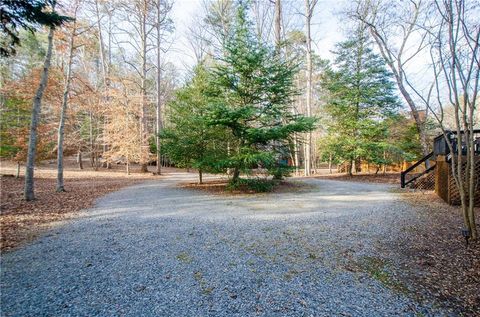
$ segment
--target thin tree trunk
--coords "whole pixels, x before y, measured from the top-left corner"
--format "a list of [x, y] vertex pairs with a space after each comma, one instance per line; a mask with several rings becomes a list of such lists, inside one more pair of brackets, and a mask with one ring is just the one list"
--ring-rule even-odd
[[141, 172], [144, 173], [148, 172], [147, 162], [148, 160], [147, 120], [146, 121], [147, 110], [146, 89], [147, 79], [147, 35], [146, 22], [147, 8], [143, 6], [141, 14], [142, 14], [140, 23], [141, 47], [141, 64], [142, 69], [141, 78], [141, 110], [140, 123], [141, 129], [140, 156]]
[[77, 157], [78, 165], [79, 169], [82, 170], [83, 168], [83, 162], [82, 155], [81, 151], [78, 151]]
[[300, 172], [299, 171], [299, 155], [298, 142], [298, 138], [297, 133], [294, 133], [294, 148], [295, 166], [295, 172], [296, 176], [298, 176]]
[[237, 183], [239, 179], [240, 173], [239, 169], [236, 167], [235, 167], [233, 172], [232, 183]]
[[[108, 12], [109, 18], [108, 43], [108, 53], [109, 57], [107, 63], [107, 59], [105, 51], [105, 41], [103, 36], [100, 13], [98, 5], [99, 0], [95, 0], [96, 20], [99, 36], [99, 52], [102, 65], [103, 89], [104, 87], [103, 98], [104, 102], [108, 102], [109, 100], [110, 81], [111, 55], [111, 14]], [[103, 155], [108, 150], [108, 146], [105, 137], [108, 120], [105, 115], [103, 118], [103, 128], [102, 132], [103, 148]], [[106, 169], [112, 168], [110, 166], [110, 162], [106, 162]]]
[[48, 45], [47, 52], [45, 57], [43, 70], [42, 72], [39, 86], [34, 97], [30, 128], [30, 134], [28, 148], [27, 160], [25, 178], [24, 198], [28, 201], [35, 200], [34, 187], [34, 169], [36, 152], [37, 138], [37, 129], [41, 108], [42, 97], [47, 85], [48, 79], [48, 75], [51, 62], [52, 51], [53, 47], [54, 27], [50, 27], [48, 37]]
[[[475, 183], [475, 174], [476, 166], [475, 155], [474, 151], [475, 151], [473, 144], [474, 144], [473, 127], [473, 118], [474, 114], [473, 111], [473, 107], [471, 107], [469, 130], [469, 137], [467, 141], [469, 143], [468, 154], [470, 158], [470, 169], [465, 173], [469, 173], [469, 177], [468, 181], [469, 185], [469, 202], [468, 209], [469, 221], [471, 228], [471, 235], [473, 240], [476, 240], [478, 236], [477, 228], [475, 218], [475, 213], [474, 209], [475, 205], [475, 192], [476, 188]], [[476, 176], [480, 178], [480, 175]]]
[[75, 8], [74, 10], [72, 30], [70, 37], [68, 58], [67, 67], [67, 72], [66, 76], [61, 109], [60, 119], [57, 138], [57, 179], [56, 192], [64, 192], [65, 190], [64, 186], [63, 169], [63, 154], [64, 134], [64, 130], [66, 114], [68, 103], [68, 97], [70, 88], [71, 78], [72, 65], [74, 49], [74, 42], [76, 34], [76, 14], [79, 4], [78, 0], [75, 3]]
[[21, 165], [19, 161], [17, 161], [16, 174], [16, 176], [14, 177], [19, 178], [20, 176], [20, 167]]
[[94, 147], [93, 128], [93, 115], [91, 110], [89, 113], [89, 124], [90, 122], [89, 130], [89, 134], [90, 152], [90, 163], [92, 168], [94, 168], [95, 163], [94, 156]]
[[[311, 117], [312, 113], [312, 59], [311, 36], [311, 19], [313, 14], [313, 10], [316, 4], [317, 0], [305, 0], [306, 34], [306, 62], [307, 72], [306, 103], [307, 117]], [[305, 176], [309, 176], [311, 173], [311, 153], [312, 133], [308, 131], [305, 147], [305, 154], [304, 163], [305, 161], [304, 172]]]
[[[230, 141], [227, 141], [227, 157], [230, 157], [231, 153], [231, 150]], [[230, 175], [231, 175], [232, 171], [231, 173], [231, 169], [229, 166], [227, 169], [227, 174]]]
[[281, 53], [280, 52], [281, 46], [281, 0], [275, 0], [275, 49], [277, 54]]
[[385, 162], [386, 158], [386, 153], [384, 150], [383, 155], [384, 162], [383, 165], [383, 174], [385, 175], [387, 171], [387, 166]]
[[99, 163], [99, 158], [98, 153], [95, 149], [94, 156], [94, 167], [95, 171], [99, 171], [98, 170], [100, 164]]
[[96, 14], [97, 22], [96, 20], [98, 30], [99, 42], [99, 48], [100, 58], [102, 62], [102, 71], [104, 86], [105, 92], [105, 96], [107, 93], [106, 94], [107, 84], [107, 77], [108, 71], [107, 66], [104, 46], [104, 42], [101, 24], [100, 21], [101, 21], [98, 3], [99, 0], [95, 0], [95, 6]]
[[330, 153], [329, 158], [328, 166], [329, 170], [329, 174], [332, 174], [332, 156]]
[[162, 15], [161, 8], [161, 1], [157, 0], [157, 94], [156, 117], [156, 134], [155, 138], [156, 142], [156, 156], [157, 160], [156, 169], [156, 174], [159, 175], [161, 174], [161, 141], [160, 137], [161, 127], [161, 105], [162, 101], [161, 84], [161, 38], [162, 40], [161, 23], [162, 20], [161, 15]]
[[198, 171], [199, 175], [199, 184], [203, 184], [203, 172], [200, 168]]

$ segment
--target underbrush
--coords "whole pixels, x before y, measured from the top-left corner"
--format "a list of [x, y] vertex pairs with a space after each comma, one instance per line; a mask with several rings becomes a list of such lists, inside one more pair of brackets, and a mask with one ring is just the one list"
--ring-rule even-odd
[[259, 193], [266, 192], [271, 192], [278, 183], [278, 181], [269, 179], [253, 178], [249, 179], [245, 179], [240, 178], [236, 182], [230, 181], [227, 185], [226, 189], [230, 191], [235, 191], [239, 190], [243, 191], [247, 190]]

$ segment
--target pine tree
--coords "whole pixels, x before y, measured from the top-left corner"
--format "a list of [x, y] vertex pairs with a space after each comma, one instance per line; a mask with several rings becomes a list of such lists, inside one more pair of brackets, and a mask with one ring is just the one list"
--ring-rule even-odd
[[231, 133], [235, 141], [231, 145], [231, 152], [224, 165], [234, 170], [232, 183], [237, 183], [241, 172], [247, 172], [259, 167], [265, 168], [280, 178], [282, 173], [282, 159], [286, 157], [288, 152], [288, 142], [295, 132], [305, 132], [313, 130], [315, 119], [291, 114], [289, 105], [296, 94], [293, 83], [297, 68], [291, 61], [286, 61], [276, 54], [273, 48], [267, 47], [258, 41], [251, 31], [251, 25], [246, 18], [246, 5], [239, 4], [233, 35], [226, 43], [224, 49], [225, 54], [219, 63], [212, 69], [212, 78], [210, 84], [213, 88], [212, 95], [214, 101], [211, 106], [211, 119], [210, 124], [227, 128]]
[[60, 15], [54, 10], [50, 11], [48, 7], [55, 6], [55, 0], [2, 0], [2, 4], [0, 8], [0, 17], [2, 22], [0, 25], [0, 31], [1, 35], [0, 40], [0, 56], [8, 56], [16, 53], [15, 47], [20, 44], [20, 38], [18, 33], [19, 29], [26, 29], [32, 32], [39, 26], [44, 26], [52, 28], [59, 26], [71, 20], [71, 18]]
[[165, 155], [179, 167], [194, 168], [198, 169], [199, 175], [199, 184], [203, 182], [203, 172], [224, 172], [225, 170], [221, 164], [227, 153], [226, 148], [226, 144], [228, 137], [228, 131], [219, 126], [211, 126], [209, 123], [209, 93], [208, 78], [209, 74], [203, 65], [198, 65], [195, 70], [193, 79], [183, 88], [177, 91], [175, 99], [168, 105], [167, 118], [171, 125], [163, 130], [160, 135], [162, 139], [162, 150]]
[[368, 40], [364, 29], [360, 26], [348, 40], [337, 45], [336, 57], [333, 69], [328, 70], [323, 77], [322, 84], [328, 94], [325, 110], [329, 117], [327, 129], [330, 135], [329, 140], [336, 143], [328, 148], [335, 149], [335, 158], [348, 163], [348, 173], [352, 175], [354, 163], [359, 163], [361, 159], [378, 165], [387, 163], [385, 159], [385, 152], [389, 150], [390, 145], [386, 141], [388, 137], [387, 127], [383, 121], [394, 113], [399, 104], [394, 88], [394, 84], [382, 58], [374, 53]]

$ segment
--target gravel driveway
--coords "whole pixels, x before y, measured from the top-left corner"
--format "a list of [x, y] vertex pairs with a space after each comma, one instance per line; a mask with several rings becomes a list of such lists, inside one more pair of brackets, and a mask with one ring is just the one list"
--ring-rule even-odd
[[312, 179], [302, 181], [311, 184], [308, 190], [294, 193], [245, 196], [217, 196], [202, 192], [176, 188], [175, 183], [195, 175], [174, 173], [164, 179], [133, 186], [108, 195], [97, 201], [96, 207], [84, 213], [77, 219], [50, 232], [30, 245], [4, 255], [1, 260], [1, 316], [426, 316], [445, 316], [446, 312], [427, 304], [420, 304], [408, 296], [404, 286], [395, 282], [389, 269], [393, 262], [381, 257], [383, 242], [402, 234], [401, 226], [414, 216], [414, 211], [403, 204], [387, 185], [383, 185]]

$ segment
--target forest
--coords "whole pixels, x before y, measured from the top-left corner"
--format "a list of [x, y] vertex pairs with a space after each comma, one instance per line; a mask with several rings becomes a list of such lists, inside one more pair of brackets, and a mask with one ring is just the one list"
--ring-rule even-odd
[[[140, 172], [147, 172], [150, 164], [160, 176], [162, 165], [198, 170], [200, 184], [204, 172], [231, 175], [231, 186], [261, 183], [268, 189], [273, 185], [268, 176], [279, 179], [292, 174], [311, 176], [321, 167], [349, 174], [399, 172], [431, 152], [434, 137], [456, 131], [458, 138], [466, 131], [469, 173], [454, 172], [469, 230], [475, 231], [472, 202], [466, 198], [475, 191], [474, 172], [474, 131], [480, 121], [476, 108], [479, 76], [477, 6], [469, 1], [398, 4], [388, 9], [389, 2], [354, 1], [333, 10], [345, 23], [339, 41], [330, 48], [327, 59], [313, 49], [322, 45], [312, 34], [312, 27], [317, 30], [318, 1], [233, 1], [228, 0], [206, 1], [197, 4], [201, 11], [187, 28], [186, 36], [192, 62], [180, 69], [175, 61], [181, 55], [174, 51], [176, 23], [186, 23], [172, 19], [174, 5], [185, 6], [189, 1], [176, 3], [166, 0], [112, 1], [75, 0], [71, 1], [24, 2], [6, 1], [2, 8], [3, 24], [1, 71], [1, 157], [17, 164], [17, 178], [25, 165], [25, 200], [34, 200], [34, 165], [41, 160], [57, 160], [57, 192], [64, 191], [63, 170], [64, 157], [76, 155], [79, 169], [83, 169], [83, 158], [88, 157], [90, 167], [96, 170], [122, 164], [129, 175], [131, 163], [140, 166]], [[261, 178], [241, 180], [240, 175], [265, 175]]]
[[0, 5], [0, 195], [1, 309], [9, 316], [141, 316], [479, 316], [480, 259], [478, 214], [480, 203], [480, 114], [478, 110], [480, 73], [480, 2], [472, 0], [85, 0], [1, 0]]
[[[433, 136], [436, 125], [423, 104], [408, 108], [398, 92], [394, 75], [371, 38], [368, 22], [355, 18], [353, 12], [342, 12], [348, 22], [345, 40], [332, 47], [333, 59], [327, 60], [313, 51], [310, 29], [317, 1], [312, 1], [304, 8], [298, 3], [273, 4], [268, 1], [215, 1], [202, 3], [204, 15], [196, 18], [197, 27], [191, 26], [189, 40], [196, 62], [184, 75], [166, 57], [176, 28], [171, 16], [173, 1], [94, 1], [80, 0], [57, 3], [54, 13], [66, 18], [53, 34], [28, 22], [29, 29], [14, 29], [14, 22], [6, 27], [20, 44], [8, 46], [1, 63], [2, 119], [1, 157], [17, 162], [19, 170], [27, 163], [32, 101], [43, 78], [45, 86], [37, 118], [35, 160], [56, 159], [61, 163], [63, 156], [75, 155], [89, 158], [92, 168], [107, 168], [111, 164], [123, 164], [128, 174], [130, 163], [139, 163], [145, 172], [147, 164], [159, 166], [155, 172], [160, 173], [162, 164], [195, 168], [210, 172], [245, 171], [260, 166], [274, 174], [293, 166], [296, 174], [311, 175], [323, 162], [352, 174], [361, 171], [362, 164], [375, 172], [420, 158], [428, 149], [425, 139]], [[43, 73], [48, 60], [48, 77]], [[360, 10], [360, 4], [348, 10]], [[307, 32], [298, 24], [304, 22]]]

